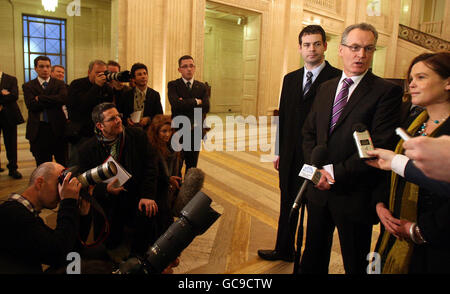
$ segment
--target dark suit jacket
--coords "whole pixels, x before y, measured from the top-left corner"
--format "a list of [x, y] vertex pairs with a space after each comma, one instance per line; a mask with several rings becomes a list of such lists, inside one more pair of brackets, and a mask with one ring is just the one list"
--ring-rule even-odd
[[[142, 117], [150, 117], [150, 122], [156, 114], [163, 114], [163, 110], [162, 108], [160, 94], [156, 91], [148, 87], [146, 93], [146, 98], [144, 104], [144, 108]], [[124, 115], [123, 120], [124, 124], [127, 125], [127, 120], [134, 111], [134, 100], [136, 88], [134, 88], [129, 91], [125, 92], [116, 102], [117, 107], [118, 111]]]
[[[171, 105], [172, 114], [172, 118], [179, 115], [183, 115], [188, 117], [193, 124], [194, 120], [194, 108], [202, 108], [202, 121], [203, 121], [210, 108], [209, 98], [207, 86], [203, 83], [196, 80], [195, 79], [190, 91], [189, 91], [184, 82], [182, 78], [178, 79], [173, 81], [168, 82], [168, 95], [169, 101]], [[201, 106], [197, 106], [195, 98], [203, 100]], [[179, 100], [180, 96], [184, 100]]]
[[[35, 140], [39, 131], [40, 114], [45, 110], [47, 111], [49, 123], [54, 134], [59, 137], [62, 137], [64, 133], [66, 122], [66, 118], [62, 109], [62, 105], [66, 104], [67, 96], [67, 88], [64, 82], [57, 79], [51, 78], [50, 79], [48, 87], [44, 90], [40, 84], [37, 78], [22, 85], [23, 89], [25, 102], [28, 109], [28, 117], [26, 133], [26, 138], [31, 141]], [[35, 100], [35, 96], [38, 96], [38, 101]]]
[[275, 151], [280, 157], [279, 165], [280, 187], [283, 190], [288, 189], [289, 179], [292, 172], [299, 172], [304, 162], [301, 131], [305, 120], [311, 108], [318, 86], [325, 81], [341, 75], [341, 71], [333, 67], [326, 61], [326, 65], [315, 80], [308, 92], [303, 97], [303, 86], [304, 68], [288, 73], [284, 78], [280, 100], [278, 134], [278, 141], [276, 145], [279, 149]]
[[378, 77], [368, 71], [353, 92], [338, 121], [332, 134], [329, 136], [329, 130], [333, 104], [340, 77], [327, 81], [320, 85], [311, 111], [303, 128], [304, 141], [303, 148], [307, 162], [315, 145], [324, 145], [328, 147], [329, 163], [333, 163], [335, 183], [329, 191], [321, 191], [315, 188], [310, 184], [306, 196], [308, 200], [323, 206], [328, 202], [330, 208], [335, 209], [356, 221], [375, 221], [373, 191], [383, 192], [377, 186], [382, 182], [383, 172], [370, 167], [359, 158], [352, 134], [352, 129], [355, 123], [362, 123], [367, 126], [375, 147], [390, 149], [394, 147], [396, 140], [394, 129], [399, 126], [399, 113], [401, 105], [402, 88]]
[[97, 105], [104, 102], [113, 102], [114, 95], [111, 87], [106, 84], [102, 87], [91, 83], [88, 77], [85, 77], [72, 81], [68, 90], [68, 97], [67, 106], [69, 117], [71, 124], [75, 125], [80, 130], [78, 134], [82, 137], [90, 137], [94, 135], [94, 124], [92, 120], [92, 110]]
[[18, 97], [18, 86], [16, 77], [11, 76], [3, 73], [1, 78], [0, 87], [0, 91], [4, 89], [8, 90], [11, 93], [8, 95], [4, 95], [0, 93], [0, 104], [3, 108], [0, 112], [0, 126], [14, 126], [20, 124], [24, 122], [24, 120], [19, 107], [17, 103]]
[[443, 197], [450, 197], [450, 182], [445, 182], [432, 179], [428, 177], [418, 168], [414, 164], [412, 160], [409, 160], [405, 168], [404, 175], [406, 180], [415, 184], [421, 187], [423, 187], [432, 192]]

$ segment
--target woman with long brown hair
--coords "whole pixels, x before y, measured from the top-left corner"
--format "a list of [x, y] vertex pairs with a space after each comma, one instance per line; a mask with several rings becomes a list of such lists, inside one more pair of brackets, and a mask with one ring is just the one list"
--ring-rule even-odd
[[[425, 187], [420, 187], [410, 182], [406, 181], [396, 164], [409, 159], [404, 156], [403, 140], [400, 140], [395, 151], [377, 149], [369, 155], [377, 156], [377, 160], [369, 161], [368, 164], [381, 169], [396, 171], [391, 174], [390, 200], [377, 202], [376, 210], [381, 222], [386, 230], [380, 236], [376, 251], [380, 254], [384, 273], [402, 274], [407, 273], [450, 273], [450, 202], [448, 198], [433, 192]], [[421, 54], [414, 59], [409, 68], [407, 77], [412, 103], [425, 108], [410, 125], [407, 131], [411, 136], [422, 136], [437, 137], [450, 134], [450, 52], [446, 52]]]
[[159, 217], [157, 223], [156, 233], [158, 238], [162, 234], [163, 234], [173, 221], [172, 207], [179, 190], [181, 182], [181, 156], [180, 152], [175, 152], [172, 148], [170, 143], [173, 131], [171, 125], [171, 116], [158, 114], [154, 117], [147, 131], [147, 135], [151, 146], [157, 154], [158, 173], [157, 186], [157, 202], [159, 209]]

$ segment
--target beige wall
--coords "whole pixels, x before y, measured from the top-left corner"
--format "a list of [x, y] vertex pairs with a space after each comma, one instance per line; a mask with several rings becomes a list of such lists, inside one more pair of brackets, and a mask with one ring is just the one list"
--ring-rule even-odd
[[23, 101], [21, 85], [24, 83], [23, 63], [22, 18], [22, 14], [26, 14], [61, 18], [66, 19], [67, 76], [68, 82], [80, 77], [86, 76], [89, 62], [94, 59], [109, 59], [113, 57], [111, 47], [111, 1], [103, 0], [81, 1], [81, 16], [68, 16], [66, 12], [67, 4], [71, 2], [70, 0], [60, 1], [55, 12], [45, 12], [40, 1], [32, 0], [0, 0], [0, 30], [3, 37], [0, 43], [0, 49], [2, 53], [0, 59], [1, 70], [17, 77], [19, 86], [20, 97], [19, 102], [23, 115], [27, 118], [27, 111]]

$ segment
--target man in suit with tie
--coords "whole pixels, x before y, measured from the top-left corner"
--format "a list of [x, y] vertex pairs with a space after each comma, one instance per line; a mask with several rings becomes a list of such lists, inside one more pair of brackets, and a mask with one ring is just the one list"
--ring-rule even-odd
[[277, 150], [278, 155], [274, 163], [275, 169], [279, 171], [281, 198], [277, 237], [275, 250], [258, 250], [258, 255], [262, 258], [268, 260], [279, 260], [292, 261], [294, 254], [294, 232], [289, 231], [289, 213], [299, 189], [303, 181], [298, 175], [304, 162], [304, 158], [302, 150], [302, 140], [301, 129], [313, 102], [317, 87], [323, 82], [340, 75], [341, 71], [331, 66], [325, 59], [324, 54], [327, 48], [326, 35], [322, 27], [315, 25], [310, 25], [302, 29], [299, 35], [299, 49], [305, 64], [302, 68], [287, 74], [284, 78], [280, 100]]
[[66, 118], [61, 106], [66, 105], [67, 93], [67, 88], [64, 82], [50, 77], [51, 69], [51, 60], [46, 56], [39, 56], [34, 59], [35, 70], [39, 77], [24, 84], [23, 85], [24, 98], [28, 111], [28, 118], [26, 132], [26, 137], [30, 143], [30, 149], [36, 161], [37, 166], [45, 162], [51, 162], [53, 155], [57, 162], [64, 166], [66, 165], [67, 149], [67, 144], [64, 135]]
[[327, 81], [318, 88], [314, 103], [303, 128], [303, 147], [307, 162], [314, 147], [318, 145], [326, 145], [328, 152], [328, 161], [332, 166], [333, 174], [321, 169], [322, 175], [318, 184], [314, 186], [310, 182], [306, 193], [308, 214], [306, 244], [300, 266], [301, 273], [327, 273], [329, 264], [334, 230], [337, 226], [345, 271], [350, 274], [366, 274], [367, 255], [370, 251], [373, 224], [378, 222], [375, 212], [375, 199], [380, 196], [376, 193], [388, 193], [388, 190], [381, 189], [383, 176], [379, 171], [367, 165], [359, 157], [353, 137], [353, 127], [358, 123], [364, 124], [370, 132], [374, 147], [391, 149], [396, 141], [394, 130], [399, 124], [399, 113], [403, 94], [401, 88], [373, 74], [369, 68], [375, 51], [378, 34], [375, 28], [370, 24], [362, 23], [349, 26], [344, 31], [338, 53], [342, 57], [344, 68], [342, 76]]
[[[24, 122], [22, 115], [16, 101], [18, 100], [18, 86], [16, 77], [11, 76], [0, 71], [0, 133], [2, 130], [8, 163], [7, 167], [9, 170], [9, 175], [15, 179], [19, 179], [23, 177], [18, 170], [17, 159], [17, 125]], [[0, 172], [4, 171], [4, 169], [0, 167]]]
[[[132, 67], [130, 73], [135, 82], [135, 87], [131, 90], [123, 94], [116, 102], [117, 108], [122, 115], [126, 126], [139, 126], [145, 129], [149, 126], [154, 116], [158, 114], [163, 114], [160, 95], [157, 91], [147, 86], [148, 80], [148, 70], [145, 64], [139, 63], [135, 63]], [[141, 111], [141, 115], [139, 120], [135, 122], [131, 119], [130, 115], [137, 111]]]
[[[206, 132], [205, 128], [203, 128], [203, 122], [210, 108], [209, 97], [209, 93], [206, 85], [200, 81], [194, 80], [195, 68], [194, 59], [190, 56], [186, 55], [181, 57], [178, 61], [179, 66], [178, 70], [181, 74], [182, 77], [168, 83], [168, 96], [172, 112], [172, 118], [176, 118], [178, 116], [184, 116], [189, 119], [191, 126], [191, 131], [190, 135], [191, 139], [191, 146], [186, 151], [183, 147], [183, 154], [186, 167], [186, 173], [189, 168], [197, 166], [202, 137], [203, 138]], [[195, 120], [194, 113], [195, 108], [201, 110], [201, 122], [199, 119]]]

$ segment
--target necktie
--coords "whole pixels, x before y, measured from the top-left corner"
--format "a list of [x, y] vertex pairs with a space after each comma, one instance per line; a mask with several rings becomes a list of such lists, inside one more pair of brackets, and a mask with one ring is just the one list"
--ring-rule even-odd
[[[44, 108], [43, 115], [43, 121], [47, 123], [49, 122], [48, 119], [48, 115], [46, 110]], [[44, 81], [42, 85], [43, 89], [45, 90], [48, 86], [48, 82]]]
[[331, 134], [344, 108], [347, 103], [347, 100], [349, 92], [349, 87], [354, 83], [352, 79], [348, 78], [347, 78], [343, 80], [343, 85], [340, 91], [336, 97], [334, 101], [331, 120], [330, 128], [330, 132], [329, 133]]
[[190, 92], [191, 88], [191, 83], [188, 81], [186, 84], [186, 85]]
[[306, 83], [304, 87], [303, 94], [304, 95], [308, 92], [312, 84], [312, 80], [313, 74], [311, 71], [308, 71], [306, 74], [307, 79]]

